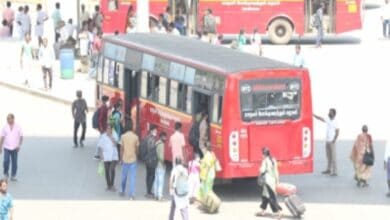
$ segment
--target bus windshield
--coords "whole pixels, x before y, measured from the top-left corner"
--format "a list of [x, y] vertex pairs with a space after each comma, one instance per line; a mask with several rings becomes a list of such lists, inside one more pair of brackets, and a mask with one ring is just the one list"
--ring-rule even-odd
[[283, 120], [287, 119], [294, 120], [299, 118], [300, 114], [301, 86], [301, 81], [298, 79], [260, 79], [262, 80], [244, 81], [240, 82], [240, 96], [242, 120], [245, 121], [274, 120]]

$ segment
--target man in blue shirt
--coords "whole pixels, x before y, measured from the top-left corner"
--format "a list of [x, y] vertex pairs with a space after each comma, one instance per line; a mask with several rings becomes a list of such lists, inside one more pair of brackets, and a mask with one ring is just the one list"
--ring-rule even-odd
[[11, 195], [8, 193], [7, 192], [7, 182], [5, 179], [1, 179], [3, 180], [0, 180], [0, 220], [12, 220], [13, 218], [13, 204]]

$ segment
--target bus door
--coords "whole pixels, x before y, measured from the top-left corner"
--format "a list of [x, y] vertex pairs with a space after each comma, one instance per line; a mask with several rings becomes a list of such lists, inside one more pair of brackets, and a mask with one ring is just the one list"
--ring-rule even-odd
[[169, 5], [171, 9], [171, 15], [174, 22], [175, 17], [178, 13], [179, 10], [181, 10], [186, 19], [186, 23], [185, 24], [187, 28], [187, 34], [191, 34], [195, 33], [196, 26], [197, 12], [197, 4], [198, 0], [169, 0]]
[[188, 6], [187, 21], [187, 35], [193, 35], [197, 34], [198, 28], [198, 0], [188, 0], [189, 2]]
[[124, 79], [125, 103], [125, 119], [127, 123], [131, 118], [131, 120], [133, 124], [133, 128], [135, 132], [138, 132], [137, 128], [139, 127], [139, 113], [138, 115], [139, 103], [138, 99], [139, 97], [139, 73], [133, 70], [126, 68], [125, 70]]
[[194, 90], [193, 97], [193, 104], [192, 102], [193, 110], [193, 114], [197, 114], [205, 111], [206, 113], [210, 115], [211, 111], [211, 94], [207, 94], [196, 90]]
[[315, 32], [315, 28], [312, 24], [314, 23], [314, 17], [322, 1], [325, 5], [325, 8], [323, 14], [323, 31], [326, 33], [333, 33], [335, 32], [336, 4], [336, 0], [305, 0], [305, 32], [309, 33], [314, 32]]

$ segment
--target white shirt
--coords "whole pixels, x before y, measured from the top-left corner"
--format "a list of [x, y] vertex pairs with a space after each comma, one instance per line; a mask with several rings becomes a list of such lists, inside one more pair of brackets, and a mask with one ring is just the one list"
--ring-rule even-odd
[[44, 11], [40, 10], [41, 11], [37, 12], [36, 23], [37, 21], [35, 28], [35, 35], [38, 36], [42, 37], [44, 33], [44, 22], [48, 17], [46, 13]]
[[55, 60], [55, 56], [53, 48], [52, 48], [49, 46], [46, 47], [42, 46], [39, 50], [39, 60], [42, 66], [47, 68], [51, 68], [52, 67]]
[[385, 4], [382, 9], [382, 17], [385, 21], [386, 20], [390, 19], [390, 4]]
[[327, 126], [326, 133], [326, 140], [327, 142], [331, 142], [333, 141], [336, 134], [336, 130], [339, 129], [337, 122], [335, 119], [332, 120], [328, 118], [327, 119], [326, 117], [325, 122]]
[[21, 16], [20, 20], [21, 20], [22, 25], [22, 29], [24, 36], [25, 34], [30, 32], [31, 24], [31, 19], [29, 14], [27, 14], [23, 13]]
[[254, 33], [252, 39], [254, 44], [256, 44], [260, 45], [262, 43], [261, 36], [259, 33], [255, 33], [255, 35]]
[[116, 161], [120, 158], [118, 158], [118, 153], [117, 148], [115, 144], [117, 142], [114, 138], [118, 135], [114, 135], [115, 130], [114, 132], [113, 130], [114, 143], [109, 136], [105, 133], [101, 135], [98, 141], [98, 147], [102, 150], [103, 158], [104, 161]]
[[293, 61], [293, 65], [299, 67], [305, 67], [305, 62], [303, 57], [300, 53], [298, 54], [295, 53], [295, 55]]
[[390, 159], [390, 141], [389, 139], [386, 143], [385, 153], [384, 160], [385, 162], [389, 161], [387, 160]]
[[189, 194], [188, 194], [185, 196], [180, 197], [176, 195], [175, 190], [176, 184], [175, 180], [178, 175], [179, 177], [179, 173], [181, 172], [185, 172], [183, 173], [188, 174], [188, 172], [186, 168], [181, 165], [178, 165], [173, 168], [171, 172], [171, 176], [170, 181], [172, 181], [173, 193], [173, 198], [175, 202], [176, 208], [180, 210], [189, 206]]

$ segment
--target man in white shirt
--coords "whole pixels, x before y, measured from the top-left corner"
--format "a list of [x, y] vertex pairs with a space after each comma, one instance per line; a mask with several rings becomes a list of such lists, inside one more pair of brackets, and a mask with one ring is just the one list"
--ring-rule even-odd
[[39, 46], [43, 45], [42, 44], [42, 38], [44, 34], [44, 22], [48, 20], [48, 15], [42, 9], [42, 5], [38, 3], [37, 8], [36, 24], [35, 29], [35, 34], [38, 39]]
[[303, 57], [301, 53], [301, 47], [298, 43], [295, 47], [295, 49], [296, 53], [295, 53], [293, 61], [293, 65], [301, 68], [305, 67], [305, 62]]
[[[172, 197], [171, 203], [171, 207], [169, 216], [169, 220], [174, 220], [175, 213], [176, 209], [180, 210], [181, 216], [182, 216], [182, 220], [188, 220], [189, 194], [181, 195], [177, 192], [184, 189], [178, 189], [184, 186], [179, 186], [179, 184], [182, 184], [182, 180], [184, 180], [180, 178], [187, 178], [187, 182], [188, 180], [188, 172], [186, 168], [181, 164], [183, 164], [181, 159], [176, 157], [175, 162], [176, 166], [172, 169], [170, 178], [169, 183], [169, 191]], [[185, 188], [184, 191], [186, 191]]]
[[105, 175], [107, 186], [107, 190], [114, 191], [116, 191], [115, 186], [114, 188], [115, 172], [115, 168], [116, 164], [119, 159], [116, 144], [118, 140], [118, 137], [113, 129], [109, 126], [107, 126], [106, 132], [101, 135], [98, 141], [98, 146], [100, 154], [100, 157], [104, 163], [105, 171]]
[[385, 5], [383, 7], [381, 17], [382, 22], [383, 26], [383, 36], [386, 38], [390, 37], [390, 7], [389, 0], [385, 0]]
[[326, 132], [326, 152], [328, 165], [326, 170], [321, 173], [325, 174], [329, 174], [332, 176], [337, 176], [336, 155], [336, 141], [339, 135], [339, 128], [337, 122], [335, 118], [336, 116], [336, 109], [332, 108], [331, 107], [328, 114], [328, 118], [325, 119], [317, 115], [313, 114], [314, 117], [319, 120], [325, 123], [326, 123], [327, 127]]
[[30, 34], [31, 30], [31, 19], [29, 13], [29, 7], [26, 5], [24, 8], [24, 12], [21, 16], [21, 24], [23, 35], [24, 37], [27, 33]]
[[387, 178], [388, 190], [389, 190], [387, 194], [387, 197], [390, 197], [390, 140], [388, 140], [386, 144], [385, 154], [384, 161], [384, 168], [387, 172]]
[[47, 38], [43, 38], [43, 42], [41, 48], [40, 46], [39, 55], [39, 59], [42, 67], [44, 84], [44, 89], [46, 90], [48, 89], [47, 84], [47, 75], [49, 78], [49, 89], [53, 88], [52, 87], [52, 74], [53, 72], [52, 67], [55, 60], [55, 56], [53, 48], [49, 47]]

